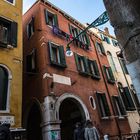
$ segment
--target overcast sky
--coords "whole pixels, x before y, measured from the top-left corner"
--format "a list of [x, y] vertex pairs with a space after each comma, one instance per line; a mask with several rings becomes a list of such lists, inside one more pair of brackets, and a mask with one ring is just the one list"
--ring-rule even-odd
[[[50, 2], [67, 13], [76, 19], [80, 22], [84, 24], [85, 23], [91, 23], [100, 15], [105, 11], [105, 8], [102, 0], [47, 0]], [[36, 0], [23, 0], [23, 13], [25, 13], [32, 5]], [[102, 31], [105, 27], [109, 27], [110, 32], [113, 36], [114, 34], [113, 29], [110, 25], [109, 22], [99, 27]]]

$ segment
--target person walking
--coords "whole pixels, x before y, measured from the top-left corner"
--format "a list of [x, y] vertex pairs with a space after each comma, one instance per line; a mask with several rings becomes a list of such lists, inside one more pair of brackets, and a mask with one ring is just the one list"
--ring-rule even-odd
[[82, 125], [82, 123], [78, 122], [77, 122], [75, 126], [76, 127], [74, 131], [74, 140], [85, 140], [84, 137], [84, 129]]
[[85, 140], [99, 140], [100, 138], [99, 134], [96, 128], [97, 127], [94, 127], [92, 122], [89, 120], [86, 122], [86, 126], [84, 134]]
[[8, 123], [4, 123], [0, 125], [0, 140], [11, 140], [10, 126], [10, 124]]

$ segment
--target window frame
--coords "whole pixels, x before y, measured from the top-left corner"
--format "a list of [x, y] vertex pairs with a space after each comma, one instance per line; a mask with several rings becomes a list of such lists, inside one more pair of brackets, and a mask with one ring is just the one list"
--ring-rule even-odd
[[[35, 18], [33, 16], [27, 25], [27, 36], [29, 40], [33, 35], [35, 31], [35, 27], [34, 22]], [[29, 32], [30, 32], [30, 33], [29, 34]]]
[[[111, 117], [111, 113], [108, 102], [106, 96], [106, 94], [102, 92], [98, 92], [97, 90], [96, 95], [96, 97], [97, 101], [100, 114], [101, 118], [104, 119], [109, 119]], [[108, 108], [105, 108], [106, 107]]]
[[[48, 43], [49, 53], [50, 63], [55, 66], [60, 66], [58, 67], [66, 68], [67, 67], [65, 55], [64, 51], [64, 47], [61, 45], [59, 45], [53, 42], [49, 41]], [[58, 54], [59, 52], [59, 56], [60, 64], [59, 62], [55, 62], [52, 55], [53, 55], [52, 52], [53, 54], [52, 50], [53, 52], [52, 48], [58, 49], [57, 50]]]
[[16, 0], [13, 0], [13, 3], [12, 3], [7, 0], [3, 0], [10, 4], [14, 6], [15, 6]]
[[96, 42], [96, 46], [97, 50], [100, 55], [106, 55], [106, 53], [104, 47], [102, 43]]
[[8, 79], [7, 92], [7, 97], [6, 110], [0, 110], [0, 113], [9, 113], [10, 111], [10, 96], [11, 92], [10, 88], [11, 86], [12, 74], [8, 67], [6, 65], [0, 64], [1, 68], [2, 67], [7, 71], [8, 75]]

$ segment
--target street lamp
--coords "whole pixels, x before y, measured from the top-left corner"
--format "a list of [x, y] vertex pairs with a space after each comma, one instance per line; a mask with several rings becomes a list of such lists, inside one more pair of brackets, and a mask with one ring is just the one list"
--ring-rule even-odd
[[78, 37], [89, 29], [93, 27], [95, 27], [105, 24], [108, 20], [109, 22], [109, 18], [107, 12], [105, 12], [107, 11], [103, 12], [103, 14], [102, 14], [94, 21], [87, 27], [83, 30], [81, 31], [83, 32], [81, 32], [67, 44], [66, 49], [66, 56], [72, 56], [73, 54], [73, 52], [71, 50], [69, 45], [76, 39], [78, 39]]

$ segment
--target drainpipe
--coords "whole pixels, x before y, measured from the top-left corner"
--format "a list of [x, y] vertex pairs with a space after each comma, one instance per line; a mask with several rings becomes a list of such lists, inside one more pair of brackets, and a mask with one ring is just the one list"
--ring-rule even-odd
[[[109, 88], [108, 88], [106, 79], [104, 75], [103, 68], [102, 70], [102, 65], [100, 60], [98, 52], [96, 46], [95, 49], [95, 50], [97, 57], [101, 70], [101, 71], [105, 85], [109, 99], [113, 113], [113, 116], [115, 116], [115, 111], [113, 107], [112, 101], [111, 98], [109, 91]], [[117, 126], [118, 132], [120, 139], [122, 139], [122, 136], [121, 131], [119, 126], [118, 119], [115, 117], [114, 118]], [[92, 42], [94, 45], [95, 47], [95, 45], [94, 41], [91, 36], [90, 34], [90, 40], [91, 38]]]

